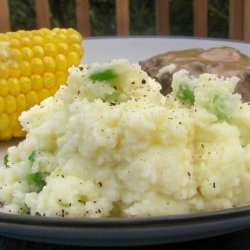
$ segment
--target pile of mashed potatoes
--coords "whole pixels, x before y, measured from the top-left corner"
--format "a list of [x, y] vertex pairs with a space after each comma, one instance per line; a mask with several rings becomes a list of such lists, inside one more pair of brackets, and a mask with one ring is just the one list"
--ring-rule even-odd
[[135, 64], [131, 65], [125, 60], [114, 60], [106, 64], [81, 65], [70, 69], [70, 75], [66, 86], [62, 86], [54, 97], [50, 97], [21, 115], [20, 120], [27, 133], [27, 138], [17, 146], [9, 148], [0, 168], [0, 212], [26, 214], [42, 216], [75, 217], [128, 217], [149, 216], [201, 212], [228, 208], [250, 204], [250, 105], [242, 102], [239, 94], [232, 94], [239, 78], [235, 77], [225, 79], [205, 73], [196, 79], [183, 69], [173, 75], [172, 92], [166, 97], [160, 93], [161, 87]]

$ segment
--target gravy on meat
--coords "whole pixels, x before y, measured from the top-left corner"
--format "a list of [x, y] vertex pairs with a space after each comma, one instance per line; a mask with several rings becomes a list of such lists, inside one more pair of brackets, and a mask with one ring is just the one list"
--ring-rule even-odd
[[[207, 50], [197, 48], [180, 51], [172, 51], [161, 54], [140, 62], [142, 69], [148, 73], [152, 77], [159, 81], [162, 86], [162, 93], [165, 95], [171, 91], [172, 74], [181, 69], [187, 69], [192, 75], [197, 76], [203, 73], [210, 73], [226, 77], [236, 76], [240, 78], [240, 80], [236, 88], [235, 92], [240, 93], [242, 96], [243, 101], [250, 101], [250, 57], [242, 53], [237, 49], [229, 47], [218, 47], [214, 48], [211, 48]], [[159, 70], [169, 64], [173, 64], [177, 67], [171, 72], [169, 72], [159, 75]]]

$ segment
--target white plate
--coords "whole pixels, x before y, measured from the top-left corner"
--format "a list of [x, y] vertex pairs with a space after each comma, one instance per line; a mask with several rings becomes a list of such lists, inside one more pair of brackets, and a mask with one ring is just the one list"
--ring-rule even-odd
[[[78, 219], [56, 218], [48, 218], [42, 217], [13, 215], [0, 213], [0, 235], [22, 239], [43, 242], [73, 245], [94, 246], [120, 246], [158, 244], [183, 241], [217, 235], [250, 227], [250, 206], [225, 210], [200, 214], [169, 216], [164, 216], [147, 218], [125, 219]], [[234, 42], [226, 40], [215, 40], [188, 38], [140, 37], [133, 38], [109, 38], [85, 39], [83, 43], [85, 50], [84, 63], [105, 62], [115, 58], [125, 58], [132, 62], [136, 62], [170, 50], [180, 50], [190, 48], [208, 48], [218, 46], [231, 46], [240, 49], [241, 51], [250, 55], [250, 44], [241, 42]], [[0, 156], [4, 155], [8, 146], [18, 142], [15, 140], [7, 143], [3, 142], [0, 143]]]
[[122, 37], [114, 38], [104, 38], [90, 39], [84, 39], [83, 44], [85, 50], [85, 54], [83, 58], [83, 63], [90, 63], [99, 62], [103, 63], [115, 58], [123, 58], [127, 59], [131, 62], [137, 62], [148, 58], [158, 54], [173, 50], [180, 50], [192, 48], [202, 48], [207, 49], [213, 47], [226, 46], [230, 46], [240, 50], [244, 53], [250, 55], [250, 47], [249, 43], [226, 40], [205, 39], [193, 38], [177, 38], [155, 37], [137, 37], [129, 38], [131, 37], [120, 38]]

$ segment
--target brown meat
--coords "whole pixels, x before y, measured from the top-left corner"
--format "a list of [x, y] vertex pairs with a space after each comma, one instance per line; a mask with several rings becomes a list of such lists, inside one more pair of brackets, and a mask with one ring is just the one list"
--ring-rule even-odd
[[174, 69], [173, 73], [181, 69], [185, 69], [189, 71], [192, 75], [198, 76], [203, 73], [210, 73], [215, 74], [226, 77], [233, 76], [238, 76], [240, 79], [235, 91], [241, 94], [243, 101], [250, 102], [250, 57], [242, 53], [238, 50], [230, 47], [219, 47], [217, 48], [212, 48], [207, 50], [201, 49], [192, 49], [180, 51], [173, 51], [158, 55], [148, 59], [140, 62], [142, 69], [148, 73], [148, 75], [154, 78], [159, 81], [162, 86], [162, 93], [165, 94], [169, 93], [171, 90], [172, 73], [166, 73], [157, 78], [157, 75], [160, 69], [167, 65], [171, 64], [175, 64], [176, 68]]

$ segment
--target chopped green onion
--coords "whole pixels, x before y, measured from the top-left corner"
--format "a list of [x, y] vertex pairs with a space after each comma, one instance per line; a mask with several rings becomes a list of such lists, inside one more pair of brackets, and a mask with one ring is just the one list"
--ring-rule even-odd
[[220, 96], [219, 94], [215, 94], [211, 100], [205, 107], [208, 111], [216, 115], [219, 120], [228, 119], [230, 118], [229, 111], [230, 110], [226, 110], [226, 102], [230, 101]]
[[105, 94], [104, 101], [109, 102], [119, 102], [120, 100], [121, 92], [120, 92], [116, 90], [116, 92], [115, 90], [112, 94], [108, 95], [106, 95]]
[[9, 162], [8, 156], [9, 157], [7, 153], [4, 157], [4, 158], [3, 162], [6, 168], [10, 166], [8, 164]]
[[118, 74], [111, 69], [105, 69], [107, 70], [103, 70], [95, 72], [94, 72], [89, 76], [90, 80], [95, 81], [104, 81], [111, 80], [118, 77]]
[[36, 155], [36, 151], [32, 151], [32, 153], [28, 156], [28, 160], [32, 162], [32, 164], [35, 160]]
[[193, 105], [195, 100], [194, 92], [187, 84], [183, 84], [179, 86], [179, 89], [177, 93], [177, 97], [178, 97], [183, 100]]
[[30, 186], [32, 186], [32, 187], [35, 191], [40, 192], [42, 189], [46, 184], [45, 179], [44, 181], [45, 174], [40, 172], [35, 172], [37, 173], [32, 173], [27, 176], [27, 181]]

